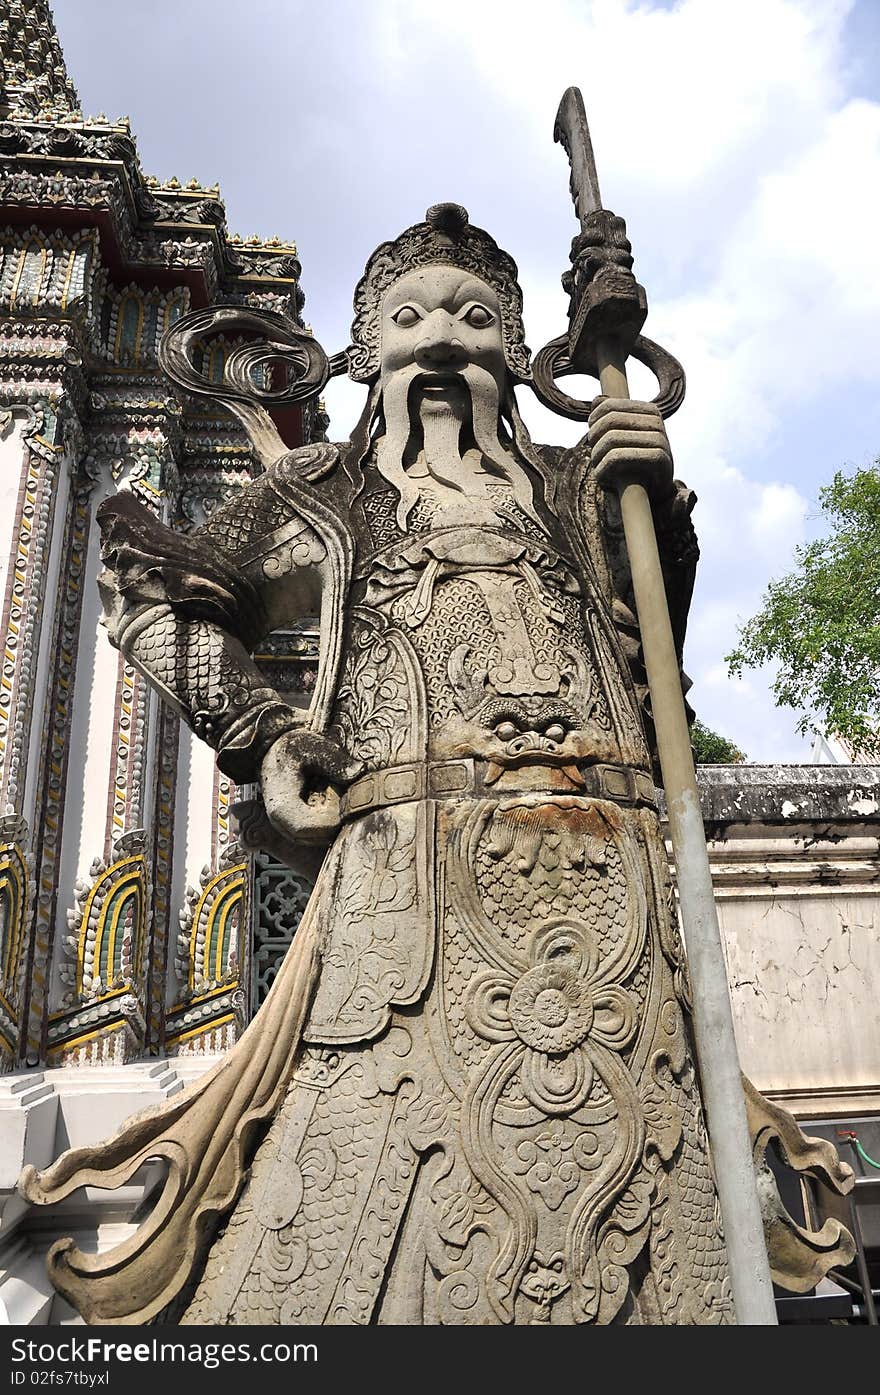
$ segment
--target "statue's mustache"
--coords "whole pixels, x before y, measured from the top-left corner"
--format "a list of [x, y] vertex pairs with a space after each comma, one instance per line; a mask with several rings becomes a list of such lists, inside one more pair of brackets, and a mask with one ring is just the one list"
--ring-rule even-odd
[[479, 364], [468, 362], [457, 367], [449, 366], [427, 368], [417, 363], [407, 365], [388, 375], [383, 382], [383, 399], [386, 404], [391, 400], [398, 404], [404, 395], [409, 399], [411, 391], [438, 386], [459, 384], [471, 391], [491, 389], [497, 394], [499, 390], [494, 376]]

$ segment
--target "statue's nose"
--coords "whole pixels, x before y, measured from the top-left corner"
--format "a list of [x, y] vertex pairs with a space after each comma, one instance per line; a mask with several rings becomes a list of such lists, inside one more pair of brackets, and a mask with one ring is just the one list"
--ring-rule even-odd
[[454, 367], [467, 361], [467, 353], [460, 339], [456, 336], [454, 323], [449, 316], [441, 312], [434, 312], [424, 323], [424, 331], [415, 348], [415, 355], [418, 360], [435, 366], [440, 365]]

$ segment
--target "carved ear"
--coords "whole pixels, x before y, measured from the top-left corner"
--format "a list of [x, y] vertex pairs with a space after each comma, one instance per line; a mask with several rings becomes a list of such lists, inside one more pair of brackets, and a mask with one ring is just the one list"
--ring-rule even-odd
[[[341, 369], [329, 359], [319, 343], [282, 314], [235, 305], [222, 305], [190, 313], [177, 321], [164, 335], [159, 348], [159, 363], [172, 382], [189, 394], [221, 404], [240, 420], [263, 464], [267, 467], [288, 450], [267, 409], [301, 403], [321, 392], [332, 373]], [[196, 368], [192, 355], [198, 348], [210, 353], [212, 340], [220, 336], [246, 337], [247, 341], [231, 348], [224, 358], [222, 375], [215, 381]], [[273, 385], [272, 378], [284, 380]]]

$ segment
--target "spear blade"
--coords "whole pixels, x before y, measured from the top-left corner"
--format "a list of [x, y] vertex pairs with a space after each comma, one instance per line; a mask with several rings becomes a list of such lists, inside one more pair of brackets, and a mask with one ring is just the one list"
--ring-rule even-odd
[[[569, 184], [582, 235], [572, 243], [573, 272], [569, 276], [569, 314], [568, 357], [574, 371], [602, 376], [604, 360], [612, 350], [620, 368], [638, 337], [647, 314], [646, 294], [633, 277], [630, 245], [625, 236], [625, 223], [603, 207], [594, 155], [581, 90], [573, 85], [564, 92], [556, 117], [553, 138], [562, 145], [568, 156], [570, 168]], [[627, 396], [617, 378], [616, 394], [603, 384], [605, 395]]]
[[582, 93], [578, 87], [571, 86], [566, 90], [561, 100], [554, 125], [554, 140], [562, 144], [570, 162], [570, 189], [576, 213], [580, 221], [582, 230], [586, 230], [586, 220], [589, 214], [602, 208], [602, 203], [595, 161]]

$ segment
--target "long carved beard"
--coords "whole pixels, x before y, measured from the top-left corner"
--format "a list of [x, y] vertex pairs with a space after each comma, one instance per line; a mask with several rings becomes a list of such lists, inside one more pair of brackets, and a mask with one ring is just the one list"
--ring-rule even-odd
[[[376, 465], [379, 472], [398, 492], [400, 499], [397, 510], [397, 525], [405, 532], [409, 515], [417, 504], [424, 475], [415, 477], [408, 472], [404, 462], [408, 446], [420, 424], [410, 391], [414, 380], [424, 372], [418, 365], [411, 365], [393, 375], [384, 386], [381, 402], [386, 432], [376, 442]], [[470, 418], [475, 443], [483, 457], [510, 486], [517, 504], [530, 517], [538, 521], [534, 508], [532, 483], [501, 436], [501, 402], [498, 384], [493, 375], [479, 365], [469, 363], [458, 374], [470, 397]], [[467, 416], [462, 406], [450, 403], [444, 412], [437, 411], [425, 434], [423, 455], [426, 474], [444, 487], [466, 494], [468, 479], [462, 464], [461, 435]]]

